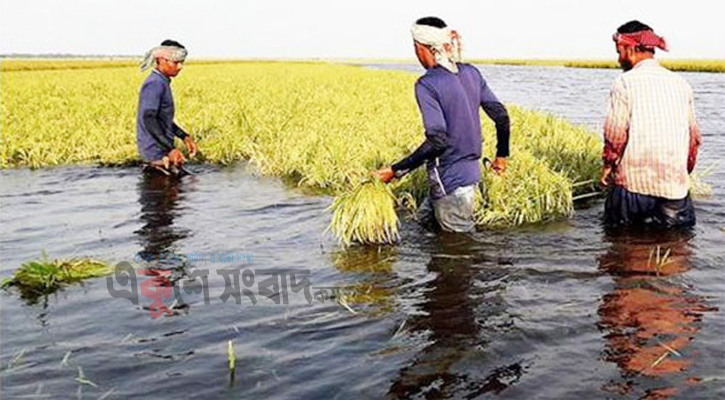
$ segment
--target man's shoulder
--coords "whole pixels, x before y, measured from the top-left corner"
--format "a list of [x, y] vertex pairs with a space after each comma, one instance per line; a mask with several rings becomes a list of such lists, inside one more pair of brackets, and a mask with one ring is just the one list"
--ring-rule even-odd
[[142, 84], [142, 89], [162, 89], [168, 86], [168, 81], [166, 80], [156, 72], [152, 72], [144, 81], [143, 86]]
[[458, 63], [459, 70], [468, 73], [472, 73], [480, 75], [480, 70], [479, 72], [478, 68], [471, 64], [467, 63]]
[[614, 78], [613, 82], [613, 86], [622, 85], [629, 79], [632, 77], [628, 74], [632, 71], [626, 71], [619, 75]]
[[434, 85], [436, 81], [440, 79], [439, 72], [432, 68], [431, 69], [427, 69], [425, 73], [419, 77], [416, 81], [416, 87], [421, 86], [429, 86], [429, 87]]
[[485, 82], [485, 79], [478, 68], [473, 65], [465, 63], [459, 63], [459, 73], [463, 75], [468, 75], [474, 77], [477, 81]]
[[662, 70], [662, 74], [672, 81], [691, 90], [692, 90], [690, 83], [684, 78], [681, 74], [671, 70], [661, 65]]
[[[455, 75], [440, 67], [427, 69], [426, 73], [418, 78], [417, 83], [428, 84], [433, 84], [438, 81], [450, 79], [455, 77]], [[480, 71], [474, 66], [470, 64], [458, 63], [457, 65], [459, 70], [458, 75], [462, 74], [467, 75], [472, 74], [481, 77]]]
[[680, 85], [689, 88], [691, 91], [691, 86], [683, 76], [662, 66], [659, 62], [654, 63], [650, 63], [644, 68], [637, 68], [637, 67], [625, 72], [615, 79], [615, 83], [618, 83], [624, 86], [640, 83], [645, 84], [651, 84], [653, 81], [662, 82], [662, 84], [670, 84]]

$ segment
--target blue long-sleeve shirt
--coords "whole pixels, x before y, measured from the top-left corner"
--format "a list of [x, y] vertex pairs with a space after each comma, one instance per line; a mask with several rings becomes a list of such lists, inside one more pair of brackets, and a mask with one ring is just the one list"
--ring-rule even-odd
[[188, 135], [174, 122], [175, 107], [169, 78], [154, 69], [143, 84], [140, 91], [137, 118], [137, 142], [138, 150], [143, 160], [147, 162], [161, 159], [174, 148], [174, 136], [183, 139]]
[[477, 183], [480, 179], [480, 169], [479, 162], [482, 146], [479, 107], [483, 108], [487, 115], [495, 122], [497, 133], [497, 156], [506, 157], [509, 153], [510, 120], [507, 111], [491, 90], [477, 69], [469, 64], [458, 64], [459, 71], [456, 75], [439, 66], [429, 69], [417, 82], [415, 86], [416, 97], [423, 120], [426, 138], [423, 144], [409, 156], [392, 166], [396, 173], [404, 173], [414, 169], [426, 161], [431, 191], [431, 196], [435, 199], [443, 197], [461, 187]]

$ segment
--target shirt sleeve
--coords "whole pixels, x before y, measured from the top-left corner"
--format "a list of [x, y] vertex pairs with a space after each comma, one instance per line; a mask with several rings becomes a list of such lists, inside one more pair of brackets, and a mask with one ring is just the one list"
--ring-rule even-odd
[[428, 160], [436, 157], [437, 153], [429, 141], [426, 140], [410, 155], [391, 166], [397, 177], [402, 176], [415, 169]]
[[420, 111], [422, 116], [426, 139], [418, 148], [414, 153], [391, 166], [398, 176], [416, 168], [425, 162], [440, 156], [444, 153], [448, 145], [447, 126], [443, 112], [434, 90], [423, 83], [419, 81], [416, 85], [415, 90], [416, 97]]
[[507, 110], [503, 104], [499, 102], [486, 102], [481, 104], [482, 107], [485, 112], [495, 123], [497, 139], [497, 150], [496, 157], [508, 157], [510, 152], [509, 148], [510, 144], [510, 119]]
[[160, 107], [160, 103], [164, 88], [163, 84], [153, 80], [144, 84], [141, 90], [139, 108], [138, 112], [141, 114], [144, 128], [158, 145], [167, 152], [173, 149], [164, 139], [163, 131], [158, 121], [158, 112]]
[[509, 156], [510, 137], [510, 119], [507, 111], [505, 107], [499, 100], [478, 70], [477, 70], [481, 83], [481, 93], [480, 104], [487, 116], [495, 123], [497, 138], [497, 157], [505, 157]]
[[481, 80], [481, 101], [480, 99], [481, 104], [488, 103], [500, 103], [499, 99], [496, 96], [493, 92], [490, 87], [480, 74], [479, 71], [479, 76]]
[[439, 101], [433, 89], [424, 84], [419, 82], [416, 86], [416, 97], [423, 121], [425, 132], [426, 140], [430, 142], [434, 149], [442, 153], [447, 147], [448, 138], [447, 127], [444, 114]]
[[149, 80], [142, 86], [140, 94], [139, 112], [143, 113], [147, 110], [151, 110], [158, 112], [164, 88], [162, 83], [156, 80]]
[[691, 91], [689, 98], [688, 121], [689, 119], [689, 132], [690, 136], [689, 140], [688, 163], [688, 173], [691, 173], [695, 167], [699, 148], [702, 142], [702, 137], [697, 123], [695, 111], [694, 99], [694, 95]]
[[174, 122], [173, 124], [172, 122], [172, 130], [173, 134], [181, 139], [185, 139], [188, 135], [181, 127]]
[[621, 158], [627, 145], [631, 112], [631, 105], [623, 79], [617, 79], [611, 87], [607, 113], [604, 128], [604, 140], [603, 161], [605, 165], [616, 166]]

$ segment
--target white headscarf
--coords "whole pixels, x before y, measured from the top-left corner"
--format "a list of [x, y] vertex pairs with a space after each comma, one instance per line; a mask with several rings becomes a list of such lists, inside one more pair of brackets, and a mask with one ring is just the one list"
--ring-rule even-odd
[[411, 29], [412, 36], [415, 41], [429, 47], [434, 55], [437, 64], [454, 73], [459, 72], [456, 63], [461, 61], [461, 45], [459, 36], [456, 32], [447, 27], [439, 28], [427, 25], [414, 24]]
[[150, 50], [145, 55], [140, 67], [142, 72], [151, 66], [155, 66], [157, 58], [164, 58], [173, 61], [184, 62], [188, 54], [187, 50], [183, 48], [175, 46], [157, 46]]

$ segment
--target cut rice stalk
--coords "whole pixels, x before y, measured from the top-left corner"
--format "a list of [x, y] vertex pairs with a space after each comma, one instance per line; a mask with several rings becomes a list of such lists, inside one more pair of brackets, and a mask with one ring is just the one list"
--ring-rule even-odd
[[348, 246], [354, 241], [363, 244], [391, 244], [399, 240], [399, 220], [395, 209], [396, 199], [390, 187], [375, 177], [362, 182], [349, 191], [336, 196], [330, 208], [334, 213], [328, 229], [340, 240], [343, 245]]

